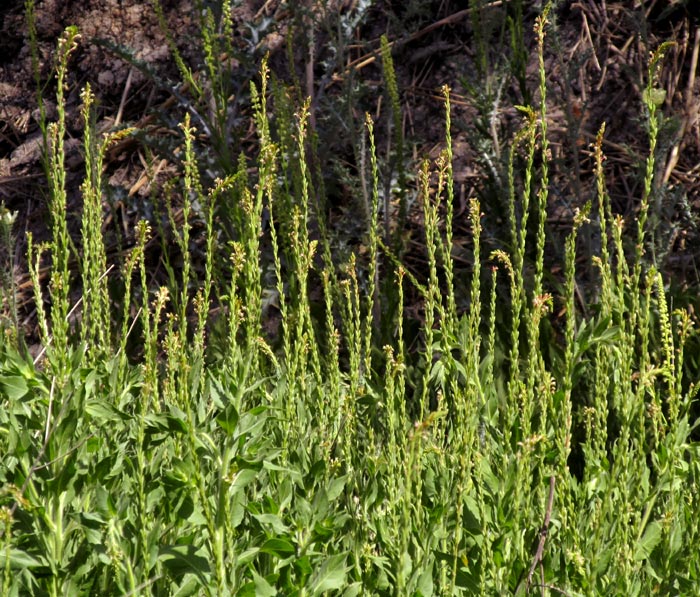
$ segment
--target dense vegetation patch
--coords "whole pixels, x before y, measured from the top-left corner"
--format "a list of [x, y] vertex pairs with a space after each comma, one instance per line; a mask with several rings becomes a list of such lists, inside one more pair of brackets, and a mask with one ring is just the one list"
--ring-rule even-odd
[[[393, 124], [377, 132], [369, 114], [358, 137], [359, 244], [351, 251], [333, 235], [320, 166], [324, 148], [313, 124], [315, 107], [296, 84], [271, 77], [265, 60], [250, 90], [257, 149], [253, 168], [247, 158], [226, 157], [229, 170], [211, 177], [218, 140], [224, 140], [229, 96], [222, 77], [226, 38], [214, 34], [230, 27], [226, 1], [221, 12], [203, 12], [202, 35], [208, 86], [199, 88], [212, 110], [206, 123], [188, 109], [172, 151], [181, 158], [182, 175], [154, 193], [160, 216], [139, 221], [133, 244], [111, 260], [103, 232], [103, 160], [113, 145], [136, 133], [130, 128], [100, 133], [94, 125], [94, 96], [88, 84], [82, 94], [84, 176], [79, 244], [69, 232], [66, 191], [64, 82], [79, 32], [69, 27], [58, 42], [56, 119], [41, 116], [51, 217], [51, 240], [27, 245], [42, 351], [31, 359], [12, 327], [0, 337], [0, 562], [2, 595], [47, 594], [383, 595], [526, 594], [603, 595], [696, 594], [700, 588], [697, 554], [700, 464], [692, 407], [698, 387], [684, 350], [695, 334], [690, 311], [672, 308], [662, 276], [645, 256], [659, 132], [658, 68], [669, 46], [663, 43], [650, 57], [643, 96], [649, 142], [637, 217], [627, 223], [613, 211], [604, 176], [603, 125], [593, 145], [594, 183], [589, 202], [572, 216], [557, 277], [546, 255], [551, 153], [544, 50], [550, 7], [535, 20], [538, 85], [527, 105], [517, 106], [518, 126], [504, 157], [502, 248], [485, 251], [482, 206], [475, 197], [467, 201], [469, 269], [459, 265], [454, 234], [456, 206], [450, 89], [443, 87], [444, 142], [437, 158], [414, 165], [408, 158], [391, 44], [383, 37], [378, 53]], [[165, 282], [154, 289], [147, 251], [158, 227], [168, 228], [172, 246], [162, 254]], [[425, 268], [416, 275], [406, 266], [408, 218], [419, 212]], [[600, 240], [584, 264], [590, 287], [583, 306], [577, 284], [582, 226]], [[197, 153], [204, 124], [213, 137], [207, 154]], [[2, 234], [10, 237], [12, 213], [2, 211]]]

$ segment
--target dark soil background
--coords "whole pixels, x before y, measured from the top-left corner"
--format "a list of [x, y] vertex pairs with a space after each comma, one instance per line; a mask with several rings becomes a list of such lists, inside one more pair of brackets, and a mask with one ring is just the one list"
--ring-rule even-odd
[[[245, 0], [234, 3], [236, 57], [226, 57], [233, 87], [230, 135], [225, 141], [233, 156], [242, 151], [253, 157], [256, 148], [247, 91], [263, 55], [269, 52], [273, 73], [282, 81], [295, 82], [313, 99], [314, 123], [321, 143], [330, 219], [339, 247], [359, 245], [358, 196], [345, 174], [356, 174], [355, 134], [367, 110], [376, 117], [382, 153], [389, 114], [378, 54], [380, 36], [385, 33], [391, 42], [402, 99], [404, 133], [410, 161], [437, 156], [444, 146], [444, 118], [440, 87], [446, 83], [452, 90], [456, 190], [455, 259], [469, 270], [470, 258], [466, 203], [472, 196], [482, 199], [486, 250], [501, 248], [504, 235], [502, 162], [520, 120], [514, 105], [538, 102], [534, 22], [541, 3], [524, 1], [522, 34], [525, 51], [518, 63], [504, 34], [508, 18], [513, 18], [515, 2], [347, 0], [293, 3], [276, 0]], [[631, 223], [638, 208], [648, 144], [642, 99], [650, 52], [669, 39], [675, 41], [660, 70], [659, 85], [666, 91], [657, 158], [657, 170], [650, 217], [652, 232], [646, 256], [668, 275], [676, 303], [693, 305], [697, 297], [700, 242], [700, 80], [698, 66], [700, 5], [694, 0], [603, 2], [556, 2], [547, 38], [548, 110], [552, 152], [549, 219], [552, 273], [576, 208], [596, 199], [591, 142], [605, 121], [606, 176], [613, 209]], [[105, 165], [105, 234], [114, 255], [130, 244], [136, 220], [152, 216], [154, 189], [180, 172], [180, 165], [168, 148], [175, 142], [183, 112], [179, 74], [151, 3], [135, 0], [36, 1], [35, 13], [43, 95], [49, 118], [55, 118], [55, 81], [51, 76], [56, 40], [66, 26], [77, 24], [82, 38], [72, 60], [67, 92], [67, 152], [70, 230], [79, 231], [81, 204], [78, 186], [82, 176], [80, 91], [89, 81], [98, 97], [97, 129], [130, 126], [141, 132], [110, 149]], [[22, 335], [35, 339], [35, 309], [25, 262], [27, 231], [38, 241], [50, 238], [36, 91], [23, 1], [0, 5], [0, 202], [15, 213], [13, 257], [4, 246], [0, 265], [11, 269], [16, 286]], [[161, 0], [171, 37], [196, 75], [204, 73], [198, 19], [205, 0]], [[415, 204], [406, 223], [407, 264], [419, 278], [424, 274], [420, 209]], [[584, 230], [581, 275], [583, 296], [597, 242], [593, 229]], [[201, 130], [204, 178], [219, 176], [216, 160], [207, 162], [211, 145]], [[160, 274], [158, 251], [167, 250], [167, 237], [149, 258], [156, 284]]]

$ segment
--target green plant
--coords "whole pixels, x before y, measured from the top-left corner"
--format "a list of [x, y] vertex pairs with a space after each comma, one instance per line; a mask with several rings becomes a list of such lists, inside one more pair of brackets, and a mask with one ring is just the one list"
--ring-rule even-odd
[[[267, 62], [250, 91], [259, 146], [256, 180], [241, 159], [235, 172], [208, 187], [199, 173], [193, 122], [186, 116], [181, 127], [183, 176], [170, 185], [171, 198], [181, 201], [184, 221], [176, 226], [172, 203], [167, 214], [183, 259], [179, 269], [171, 265], [168, 286], [150, 289], [145, 256], [150, 226], [139, 223], [135, 245], [118, 270], [125, 290], [122, 320], [110, 317], [103, 279], [109, 265], [100, 238], [101, 159], [113, 136], [96, 137], [90, 122], [91, 93], [84, 92], [86, 166], [82, 242], [76, 243], [83, 287], [82, 317], [69, 326], [70, 271], [60, 137], [63, 119], [46, 127], [53, 141], [50, 157], [53, 220], [51, 312], [43, 311], [38, 266], [46, 248], [30, 246], [29, 255], [46, 355], [30, 362], [8, 343], [0, 344], [0, 557], [2, 594], [413, 595], [566, 593], [571, 595], [697, 593], [697, 553], [685, 548], [699, 538], [697, 485], [700, 469], [689, 409], [698, 389], [685, 353], [694, 332], [688, 311], [671, 311], [660, 273], [644, 265], [645, 217], [653, 177], [655, 124], [650, 124], [651, 148], [634, 252], [624, 253], [622, 219], [612, 214], [603, 178], [603, 128], [594, 145], [597, 202], [576, 214], [566, 243], [561, 297], [548, 292], [544, 260], [549, 179], [543, 52], [548, 10], [537, 19], [540, 107], [525, 107], [507, 161], [508, 221], [512, 251], [483, 256], [482, 205], [475, 199], [467, 206], [473, 258], [467, 310], [458, 309], [454, 255], [454, 183], [450, 93], [445, 87], [445, 149], [435, 162], [424, 161], [417, 172], [417, 191], [423, 212], [427, 274], [421, 283], [383, 239], [380, 221], [381, 180], [374, 122], [365, 115], [367, 163], [366, 272], [356, 254], [340, 265], [313, 234], [314, 200], [309, 101], [296, 106], [281, 87], [269, 86]], [[598, 298], [584, 317], [575, 304], [578, 234], [586, 218], [599, 222], [601, 242]], [[239, 235], [224, 252], [216, 234], [217, 204], [239, 197]], [[269, 272], [281, 317], [278, 350], [265, 337], [262, 314]], [[225, 306], [226, 345], [219, 354], [207, 354], [210, 303], [215, 299]], [[407, 333], [407, 287], [420, 296], [422, 319], [416, 339]], [[190, 252], [194, 221], [203, 222], [204, 266], [198, 279]], [[547, 333], [555, 304], [563, 307], [559, 350], [549, 350]], [[376, 305], [396, 305], [387, 341], [377, 330]], [[138, 363], [126, 358], [126, 337], [140, 332], [143, 352]], [[71, 30], [60, 40], [59, 80], [77, 33]], [[646, 99], [651, 120], [655, 70], [664, 46], [651, 58]], [[392, 265], [392, 301], [383, 293], [381, 260]], [[523, 171], [515, 170], [517, 152], [524, 152]]]
[[0, 327], [1, 343], [9, 342], [16, 345], [20, 340], [18, 332], [19, 325], [14, 282], [15, 251], [13, 245], [12, 229], [16, 214], [7, 209], [3, 202], [0, 206], [0, 245], [5, 256], [0, 265]]

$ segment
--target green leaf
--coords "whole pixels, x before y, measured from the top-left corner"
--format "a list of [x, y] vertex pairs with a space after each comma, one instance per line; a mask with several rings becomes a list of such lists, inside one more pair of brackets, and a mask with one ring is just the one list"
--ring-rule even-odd
[[104, 542], [104, 537], [102, 536], [102, 532], [105, 522], [102, 516], [98, 514], [86, 512], [79, 515], [80, 525], [87, 542], [92, 545], [102, 545]]
[[172, 575], [178, 576], [188, 573], [192, 573], [196, 575], [201, 585], [206, 585], [208, 582], [207, 578], [210, 574], [209, 562], [205, 549], [197, 549], [192, 545], [176, 545], [160, 547], [158, 559]]
[[237, 559], [238, 566], [243, 566], [247, 564], [252, 561], [257, 555], [260, 551], [260, 548], [254, 547], [241, 552]]
[[302, 481], [303, 479], [302, 475], [296, 470], [281, 466], [273, 463], [266, 459], [263, 463], [263, 467], [267, 470], [286, 473], [295, 481]]
[[479, 505], [472, 496], [465, 496], [464, 500], [463, 519], [462, 525], [471, 535], [480, 535], [482, 531], [482, 525]]
[[312, 567], [309, 556], [305, 555], [300, 558], [297, 558], [293, 563], [294, 569], [299, 576], [303, 578], [307, 578], [312, 572]]
[[605, 344], [609, 344], [619, 339], [621, 335], [621, 330], [619, 326], [615, 325], [614, 326], [610, 326], [599, 332], [597, 328], [596, 329], [597, 335], [592, 339], [592, 343], [598, 342]]
[[253, 571], [255, 595], [257, 597], [275, 597], [277, 594], [277, 590], [263, 577], [259, 575], [254, 571]]
[[117, 511], [109, 492], [104, 489], [104, 487], [98, 485], [95, 489], [95, 507], [98, 513], [105, 519], [115, 516]]
[[413, 563], [409, 553], [405, 552], [400, 556], [400, 561], [401, 571], [404, 577], [409, 577], [409, 576], [413, 569]]
[[329, 502], [335, 501], [343, 491], [348, 477], [348, 475], [344, 475], [331, 481], [326, 490], [327, 498]]
[[184, 419], [184, 416], [176, 416], [173, 414], [158, 414], [150, 413], [144, 417], [147, 432], [162, 431], [166, 431], [172, 433], [187, 433], [187, 425]]
[[648, 105], [652, 105], [659, 107], [663, 104], [666, 98], [666, 90], [662, 88], [648, 88], [644, 90], [643, 95], [644, 102]]
[[262, 525], [269, 525], [273, 531], [277, 534], [282, 535], [286, 533], [288, 529], [280, 517], [274, 514], [270, 513], [265, 513], [261, 514], [253, 514], [254, 518], [258, 520]]
[[90, 400], [85, 403], [85, 412], [98, 421], [103, 422], [113, 422], [125, 420], [125, 415], [119, 411], [106, 401], [102, 400]]
[[201, 587], [200, 583], [195, 575], [191, 574], [185, 574], [181, 583], [179, 587], [175, 593], [173, 593], [173, 597], [188, 597], [197, 593]]
[[433, 580], [433, 563], [431, 562], [429, 566], [426, 568], [418, 579], [417, 588], [418, 595], [421, 597], [431, 597], [434, 591]]
[[662, 529], [661, 524], [657, 521], [652, 521], [647, 527], [641, 539], [637, 543], [635, 547], [634, 557], [635, 561], [640, 561], [648, 558], [660, 541], [662, 537]]
[[[10, 548], [9, 562], [10, 568], [15, 570], [40, 567], [45, 565], [39, 560], [22, 550], [14, 548]], [[4, 569], [7, 564], [7, 552], [4, 548], [0, 550], [0, 569]]]
[[361, 594], [362, 590], [362, 583], [356, 582], [347, 587], [343, 593], [343, 597], [356, 597]]
[[292, 555], [296, 552], [295, 546], [291, 542], [286, 539], [280, 538], [273, 538], [266, 541], [260, 548], [261, 552], [283, 558]]
[[311, 580], [310, 584], [312, 596], [319, 595], [326, 591], [341, 589], [345, 586], [345, 581], [347, 569], [345, 565], [346, 554], [338, 554], [327, 559]]
[[235, 408], [232, 404], [228, 404], [225, 408], [216, 418], [216, 421], [227, 434], [232, 435], [238, 426], [239, 415]]
[[17, 375], [6, 375], [4, 376], [0, 376], [0, 385], [2, 386], [4, 394], [11, 400], [18, 400], [25, 396], [29, 390], [25, 378]]

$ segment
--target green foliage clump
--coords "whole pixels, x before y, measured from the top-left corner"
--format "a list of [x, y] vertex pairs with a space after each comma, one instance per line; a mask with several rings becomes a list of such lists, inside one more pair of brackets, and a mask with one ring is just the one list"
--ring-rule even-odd
[[[428, 276], [424, 285], [413, 277], [380, 233], [380, 181], [374, 123], [367, 115], [363, 135], [370, 170], [365, 270], [356, 255], [339, 265], [311, 227], [322, 214], [314, 202], [309, 102], [290, 110], [282, 88], [269, 89], [267, 64], [251, 91], [258, 140], [257, 181], [250, 180], [245, 161], [207, 190], [200, 177], [190, 118], [181, 124], [184, 177], [177, 183], [184, 219], [179, 226], [168, 211], [183, 264], [170, 270], [170, 286], [151, 291], [145, 260], [150, 225], [139, 223], [135, 245], [120, 265], [124, 291], [122, 318], [112, 318], [105, 278], [110, 272], [100, 232], [101, 163], [114, 134], [98, 138], [91, 121], [92, 92], [84, 91], [86, 171], [80, 269], [84, 295], [79, 305], [70, 306], [70, 244], [66, 227], [62, 77], [78, 33], [69, 29], [59, 44], [58, 122], [46, 125], [54, 238], [29, 253], [45, 353], [31, 361], [0, 336], [0, 561], [2, 594], [343, 595], [566, 594], [570, 595], [695, 593], [699, 590], [697, 543], [700, 460], [689, 409], [698, 387], [684, 376], [684, 349], [693, 331], [689, 313], [670, 310], [661, 275], [643, 264], [646, 209], [654, 170], [655, 69], [664, 47], [652, 56], [646, 93], [651, 145], [634, 255], [623, 251], [621, 218], [613, 216], [603, 180], [602, 128], [595, 143], [597, 201], [576, 215], [566, 243], [562, 297], [548, 293], [544, 283], [548, 161], [543, 52], [547, 11], [537, 21], [540, 108], [526, 106], [508, 157], [508, 225], [513, 249], [482, 256], [481, 205], [473, 199], [468, 207], [474, 259], [468, 311], [457, 310], [453, 255], [453, 188], [450, 91], [444, 87], [446, 133], [444, 153], [418, 167], [416, 191], [423, 209]], [[588, 217], [600, 226], [599, 298], [586, 319], [577, 314], [575, 298], [577, 233]], [[238, 200], [237, 240], [225, 246], [216, 230], [217, 205]], [[405, 290], [409, 286], [422, 297], [422, 319], [416, 350], [406, 332]], [[205, 231], [203, 278], [195, 279], [190, 248], [195, 211]], [[221, 302], [225, 342], [215, 354], [208, 340], [211, 301]], [[556, 300], [564, 306], [559, 350], [549, 350], [544, 334]], [[271, 292], [280, 314], [279, 348], [264, 331], [262, 314]], [[52, 255], [51, 311], [46, 314], [39, 278], [41, 255]], [[139, 333], [143, 352], [136, 364], [127, 358], [127, 338]], [[525, 265], [531, 221], [535, 225], [533, 270]], [[390, 341], [379, 345], [378, 316], [390, 322]], [[379, 276], [391, 276], [394, 298], [382, 297]], [[392, 77], [387, 43], [382, 47], [387, 79]], [[524, 172], [514, 172], [517, 152], [525, 153]], [[400, 107], [390, 87], [393, 111]], [[270, 96], [279, 110], [272, 119]]]

